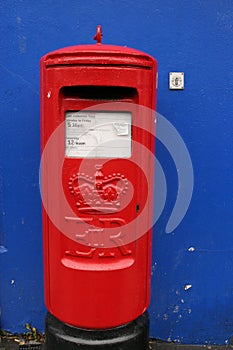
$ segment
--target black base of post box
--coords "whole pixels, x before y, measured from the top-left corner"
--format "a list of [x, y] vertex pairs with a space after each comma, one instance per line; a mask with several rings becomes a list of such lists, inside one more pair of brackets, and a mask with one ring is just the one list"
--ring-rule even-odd
[[80, 329], [63, 323], [49, 313], [47, 314], [46, 321], [46, 329], [45, 333], [46, 337], [45, 346], [45, 350], [121, 350], [148, 350], [149, 324], [149, 318], [147, 312], [135, 320], [125, 325], [118, 327], [109, 329], [99, 330]]

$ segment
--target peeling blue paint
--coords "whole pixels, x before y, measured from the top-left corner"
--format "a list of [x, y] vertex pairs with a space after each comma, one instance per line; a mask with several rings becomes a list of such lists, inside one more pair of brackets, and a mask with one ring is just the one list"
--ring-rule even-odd
[[1, 245], [0, 246], [0, 254], [6, 253], [8, 251], [7, 248]]

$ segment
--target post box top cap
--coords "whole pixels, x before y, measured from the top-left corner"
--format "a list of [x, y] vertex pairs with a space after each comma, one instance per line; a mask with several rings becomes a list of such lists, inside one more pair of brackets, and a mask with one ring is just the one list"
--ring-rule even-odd
[[126, 64], [151, 67], [155, 63], [155, 59], [151, 56], [141, 51], [123, 46], [110, 45], [98, 43], [97, 44], [83, 45], [72, 46], [59, 49], [51, 52], [42, 57], [41, 61], [45, 63], [46, 66], [63, 65], [79, 63], [94, 63], [97, 59], [101, 64], [111, 63], [111, 61], [117, 62], [119, 64]]
[[46, 58], [51, 58], [57, 55], [72, 55], [77, 54], [77, 55], [85, 53], [93, 53], [114, 54], [126, 54], [134, 56], [149, 57], [153, 57], [141, 51], [125, 46], [121, 46], [105, 44], [98, 43], [96, 44], [89, 44], [72, 46], [66, 47], [50, 52], [43, 57]]
[[80, 45], [67, 47], [59, 49], [55, 51], [51, 52], [44, 56], [41, 60], [47, 67], [63, 65], [76, 64], [96, 64], [94, 63], [105, 64], [107, 63], [112, 64], [123, 65], [128, 64], [133, 66], [138, 65], [138, 66], [151, 67], [156, 63], [155, 59], [151, 56], [143, 52], [130, 48], [123, 46], [110, 45], [102, 44], [102, 37], [103, 37], [101, 25], [98, 25], [97, 28], [96, 33], [93, 39], [96, 40], [96, 44], [88, 45]]

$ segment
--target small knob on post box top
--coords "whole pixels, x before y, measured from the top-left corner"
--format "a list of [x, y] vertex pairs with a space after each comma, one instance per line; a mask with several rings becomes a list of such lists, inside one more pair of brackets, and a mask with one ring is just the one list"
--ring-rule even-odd
[[97, 44], [101, 44], [102, 42], [102, 38], [103, 36], [102, 31], [102, 27], [103, 26], [99, 25], [97, 27], [96, 33], [93, 39], [97, 41], [96, 42]]

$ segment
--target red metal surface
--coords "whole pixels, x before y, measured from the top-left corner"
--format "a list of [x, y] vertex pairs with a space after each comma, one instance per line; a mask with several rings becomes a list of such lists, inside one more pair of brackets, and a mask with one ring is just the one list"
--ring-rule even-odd
[[94, 37], [94, 41], [95, 39], [97, 43], [102, 43], [102, 39], [103, 35], [102, 32], [102, 28], [99, 24], [97, 27], [97, 31], [95, 36]]
[[[133, 242], [124, 245], [106, 248], [92, 245], [83, 245], [71, 239], [58, 230], [50, 218], [49, 213], [43, 208], [44, 263], [45, 277], [45, 294], [46, 306], [51, 313], [63, 322], [76, 326], [86, 328], [109, 328], [118, 326], [131, 321], [143, 313], [147, 308], [149, 303], [150, 285], [151, 229]], [[156, 82], [157, 63], [151, 56], [139, 51], [123, 47], [97, 44], [70, 47], [55, 51], [41, 58], [41, 142], [43, 151], [50, 137], [54, 131], [64, 120], [66, 111], [77, 111], [90, 107], [96, 111], [101, 101], [65, 92], [64, 87], [80, 86], [117, 87], [128, 87], [134, 89], [135, 94], [117, 97], [116, 101], [126, 103], [127, 111], [132, 111], [133, 125], [135, 120], [142, 117], [135, 114], [133, 106], [136, 104], [155, 109]], [[125, 184], [131, 181], [134, 191], [131, 200], [124, 210], [116, 212], [101, 213], [96, 210], [84, 212], [79, 210], [79, 199], [75, 181], [78, 176], [81, 159], [65, 158], [64, 149], [64, 139], [61, 139], [57, 152], [64, 152], [64, 161], [61, 180], [64, 192], [68, 202], [74, 213], [74, 217], [81, 218], [85, 221], [91, 220], [94, 225], [104, 230], [106, 226], [123, 227], [127, 222], [135, 221], [135, 233], [137, 229], [137, 208], [143, 209], [149, 191], [154, 191], [148, 187], [148, 178], [150, 178], [149, 187], [153, 178], [153, 168], [147, 159], [144, 160], [144, 170], [140, 168], [130, 160], [139, 156], [143, 159], [143, 154], [137, 155], [133, 145], [132, 158], [126, 159], [104, 159], [88, 159], [88, 167], [94, 179], [95, 185], [103, 199], [109, 201], [116, 199], [113, 183], [110, 191], [106, 191], [105, 180], [109, 175], [117, 178]], [[148, 132], [143, 130], [143, 124], [147, 123], [146, 128], [151, 131], [154, 127], [154, 122], [152, 118], [141, 122], [142, 128], [132, 125], [132, 139], [150, 149], [154, 151], [154, 139]], [[148, 223], [151, 219], [152, 208], [148, 213]], [[110, 109], [109, 104], [110, 100], [106, 100], [106, 110]], [[44, 176], [42, 180], [46, 180], [46, 169], [44, 169]], [[62, 212], [60, 220], [66, 220]]]

